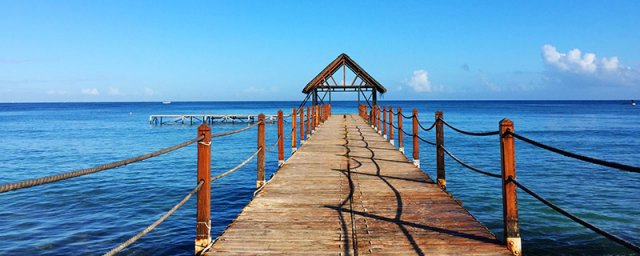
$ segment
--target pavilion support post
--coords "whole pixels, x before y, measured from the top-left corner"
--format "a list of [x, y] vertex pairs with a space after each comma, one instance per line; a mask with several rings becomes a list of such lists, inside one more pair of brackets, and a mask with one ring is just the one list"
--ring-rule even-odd
[[419, 151], [418, 129], [418, 110], [414, 108], [412, 112], [413, 136], [413, 162], [416, 167], [420, 168]]
[[517, 200], [517, 185], [512, 181], [516, 179], [515, 145], [513, 136], [507, 133], [507, 131], [514, 132], [514, 126], [512, 121], [508, 119], [502, 119], [499, 124], [500, 136], [501, 158], [502, 191], [503, 211], [504, 240], [508, 249], [515, 255], [521, 255], [522, 251], [521, 236], [520, 236], [518, 215]]
[[397, 108], [398, 113], [398, 117], [397, 115], [398, 121], [398, 150], [402, 153], [404, 154], [405, 153], [404, 146], [404, 138], [403, 125], [402, 108], [400, 107]]
[[394, 145], [395, 141], [394, 141], [393, 124], [393, 108], [391, 105], [388, 110], [389, 129], [389, 140], [392, 145]]
[[382, 124], [383, 126], [383, 130], [382, 135], [383, 133], [383, 137], [386, 141], [387, 137], [387, 106], [383, 106], [383, 110], [382, 114], [383, 116], [383, 120]]
[[198, 143], [197, 148], [197, 153], [198, 157], [197, 162], [197, 183], [204, 182], [197, 194], [196, 234], [195, 245], [195, 253], [200, 253], [212, 242], [210, 232], [211, 232], [210, 203], [211, 187], [210, 183], [211, 149], [211, 128], [203, 123], [198, 129], [198, 136], [204, 136], [203, 140]]
[[257, 173], [256, 188], [261, 188], [265, 183], [265, 150], [266, 152], [265, 143], [265, 114], [258, 114], [258, 124], [257, 149], [260, 150], [257, 156]]
[[278, 132], [277, 138], [278, 150], [278, 166], [282, 166], [284, 163], [284, 124], [283, 111], [279, 109], [277, 118]]
[[435, 124], [436, 132], [436, 156], [437, 184], [444, 190], [446, 190], [445, 164], [444, 155], [444, 132], [442, 119], [443, 115], [442, 111], [437, 111], [435, 114], [435, 118], [436, 126]]
[[291, 133], [291, 146], [292, 144], [291, 154], [295, 153], [295, 152], [297, 149], [297, 133], [296, 129], [297, 119], [297, 111], [294, 107], [292, 110], [292, 120], [291, 124], [292, 128]]

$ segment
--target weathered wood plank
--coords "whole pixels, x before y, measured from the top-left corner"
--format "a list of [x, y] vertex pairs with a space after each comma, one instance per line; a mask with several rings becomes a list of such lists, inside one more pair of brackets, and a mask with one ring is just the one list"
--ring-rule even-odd
[[211, 248], [208, 254], [241, 255], [286, 254], [310, 254], [351, 255], [360, 254], [392, 255], [437, 254], [510, 255], [509, 251], [492, 234], [428, 176], [418, 168], [358, 116], [339, 116], [333, 115], [315, 132], [280, 169], [274, 177], [219, 238]]

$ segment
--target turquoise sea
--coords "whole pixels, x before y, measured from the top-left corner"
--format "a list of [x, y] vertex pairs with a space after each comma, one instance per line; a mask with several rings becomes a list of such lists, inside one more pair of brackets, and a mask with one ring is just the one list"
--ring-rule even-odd
[[[0, 255], [101, 255], [136, 234], [168, 210], [196, 185], [196, 146], [192, 145], [171, 153], [120, 168], [51, 184], [0, 194]], [[197, 125], [149, 126], [149, 114], [239, 113], [274, 114], [281, 108], [288, 114], [300, 102], [176, 102], [166, 105], [154, 102], [147, 103], [0, 103], [0, 183], [12, 182], [94, 166], [154, 151], [195, 137]], [[432, 124], [435, 110], [443, 110], [445, 120], [459, 128], [471, 131], [494, 131], [503, 117], [514, 121], [516, 132], [538, 141], [577, 153], [640, 167], [640, 107], [632, 107], [628, 101], [380, 101], [381, 105], [400, 106], [408, 113], [413, 108], [419, 109], [419, 119], [426, 125]], [[517, 140], [516, 145], [518, 180], [561, 207], [608, 231], [640, 245], [640, 175], [585, 163], [546, 151]], [[519, 190], [520, 225], [525, 255], [629, 255], [633, 253], [555, 212]], [[501, 239], [502, 235], [501, 181], [470, 171], [446, 157], [448, 190], [479, 220]], [[124, 251], [124, 255], [192, 255], [195, 235], [195, 199], [191, 200], [156, 229]], [[252, 197], [255, 185], [255, 159], [246, 167], [212, 184], [212, 232], [215, 237], [232, 221]], [[500, 173], [499, 141], [497, 136], [471, 137], [445, 129], [445, 145], [450, 151], [469, 164], [494, 173]], [[241, 162], [255, 150], [257, 132], [253, 129], [236, 135], [213, 139], [212, 150], [212, 174], [221, 173]], [[420, 156], [424, 172], [435, 178], [435, 152], [432, 146], [421, 144]], [[357, 113], [357, 102], [342, 101], [333, 103], [333, 113]], [[267, 178], [277, 170], [276, 151], [267, 153]], [[247, 124], [213, 124], [214, 133], [242, 128]], [[276, 126], [270, 123], [267, 127], [267, 145], [276, 140]], [[433, 141], [436, 134], [432, 131], [420, 135]], [[285, 150], [290, 155], [290, 139], [286, 133]], [[409, 157], [412, 151], [410, 143], [405, 143]]]

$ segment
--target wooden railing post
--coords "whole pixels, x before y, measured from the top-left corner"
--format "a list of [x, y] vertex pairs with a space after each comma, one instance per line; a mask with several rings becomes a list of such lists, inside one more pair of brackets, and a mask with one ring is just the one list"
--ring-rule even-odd
[[294, 107], [292, 110], [292, 119], [291, 126], [292, 124], [291, 138], [291, 142], [292, 148], [291, 152], [293, 155], [297, 149], [297, 126], [297, 111]]
[[381, 118], [380, 120], [381, 112], [381, 107], [379, 106], [377, 106], [377, 117], [376, 115], [377, 121], [377, 129], [379, 134], [383, 133], [382, 132], [381, 127]]
[[382, 113], [383, 117], [383, 121], [382, 123], [383, 127], [383, 138], [386, 139], [387, 139], [387, 106], [383, 106], [383, 111]]
[[391, 105], [388, 110], [389, 129], [389, 140], [392, 145], [394, 145], [394, 140], [393, 125], [392, 127], [393, 121], [393, 108]]
[[442, 111], [438, 111], [435, 113], [436, 143], [436, 154], [437, 184], [444, 190], [446, 190], [445, 161], [444, 160], [444, 132], [443, 125], [442, 121], [443, 115]]
[[311, 125], [312, 127], [311, 120], [311, 106], [307, 106], [307, 131], [306, 129], [307, 140], [310, 137], [311, 133]]
[[398, 148], [400, 152], [405, 153], [404, 146], [404, 140], [403, 135], [404, 137], [403, 129], [403, 125], [402, 108], [400, 107], [399, 106], [397, 110], [398, 112], [398, 117], [397, 115], [398, 121]]
[[258, 119], [258, 125], [257, 148], [260, 150], [257, 156], [257, 175], [256, 188], [259, 188], [265, 184], [265, 150], [266, 152], [265, 143], [265, 114], [259, 114]]
[[369, 123], [373, 129], [374, 127], [375, 126], [373, 121], [374, 121], [375, 112], [374, 108], [375, 110], [375, 105], [374, 105], [369, 112], [370, 116], [369, 114]]
[[278, 130], [277, 140], [278, 148], [278, 166], [280, 166], [284, 164], [284, 124], [283, 111], [279, 109], [277, 118]]
[[210, 229], [211, 225], [210, 210], [210, 198], [211, 190], [210, 181], [211, 145], [211, 128], [205, 124], [202, 124], [198, 129], [198, 136], [204, 136], [204, 139], [198, 143], [197, 150], [198, 157], [197, 162], [197, 183], [204, 182], [197, 194], [197, 205], [196, 228], [195, 252], [198, 253], [205, 249], [211, 241]]
[[514, 132], [514, 126], [512, 121], [508, 119], [502, 119], [499, 124], [500, 135], [501, 161], [502, 187], [503, 214], [504, 236], [504, 240], [508, 249], [515, 255], [521, 255], [522, 249], [521, 238], [519, 230], [517, 200], [517, 186], [512, 180], [516, 180], [515, 147], [513, 136], [506, 134], [506, 131]]
[[304, 116], [304, 108], [300, 108], [300, 116], [299, 120], [300, 130], [300, 146], [301, 144], [301, 147], [305, 140], [305, 133]]
[[414, 108], [412, 112], [413, 135], [413, 162], [416, 167], [420, 168], [419, 151], [418, 130], [418, 110]]

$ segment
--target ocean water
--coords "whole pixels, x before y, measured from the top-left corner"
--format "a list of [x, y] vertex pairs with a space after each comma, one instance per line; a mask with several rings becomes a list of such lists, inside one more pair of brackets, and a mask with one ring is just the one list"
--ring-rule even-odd
[[[196, 146], [192, 145], [168, 154], [123, 167], [56, 183], [0, 194], [0, 255], [100, 255], [133, 236], [168, 210], [196, 185]], [[176, 125], [152, 126], [148, 124], [149, 114], [238, 113], [257, 113], [274, 114], [281, 108], [288, 114], [299, 102], [175, 102], [169, 105], [158, 103], [58, 103], [0, 104], [0, 183], [12, 182], [89, 167], [157, 150], [196, 137], [197, 125]], [[625, 101], [380, 101], [385, 105], [401, 106], [408, 114], [413, 107], [419, 110], [419, 119], [427, 125], [432, 123], [435, 110], [443, 110], [445, 119], [454, 126], [471, 131], [496, 131], [502, 117], [514, 120], [516, 133], [577, 153], [638, 166], [640, 162], [640, 107], [632, 107]], [[516, 141], [517, 179], [558, 205], [604, 229], [639, 245], [640, 237], [640, 175], [597, 166], [562, 156]], [[580, 254], [632, 255], [630, 251], [556, 213], [520, 190], [518, 195], [520, 220], [524, 252], [531, 255]], [[502, 234], [502, 221], [500, 181], [465, 169], [446, 157], [448, 190], [479, 220], [500, 238]], [[192, 255], [195, 232], [195, 199], [191, 200], [156, 229], [124, 251], [123, 255]], [[214, 183], [212, 187], [212, 236], [219, 235], [251, 199], [255, 184], [255, 159], [246, 167]], [[496, 173], [500, 172], [499, 137], [471, 137], [445, 129], [445, 146], [459, 158], [479, 168]], [[212, 146], [212, 174], [221, 173], [241, 162], [255, 150], [257, 132], [253, 129], [236, 135], [214, 139]], [[431, 177], [435, 177], [434, 148], [421, 143], [420, 154], [423, 168]], [[357, 102], [333, 102], [333, 113], [357, 113]], [[276, 151], [267, 152], [267, 178], [277, 170]], [[213, 133], [241, 128], [247, 124], [214, 124]], [[276, 140], [276, 126], [270, 123], [267, 127], [267, 144], [271, 145]], [[290, 139], [286, 133], [285, 153], [290, 154]], [[422, 133], [426, 139], [434, 140], [434, 132]], [[411, 154], [411, 143], [405, 143], [406, 153]]]

